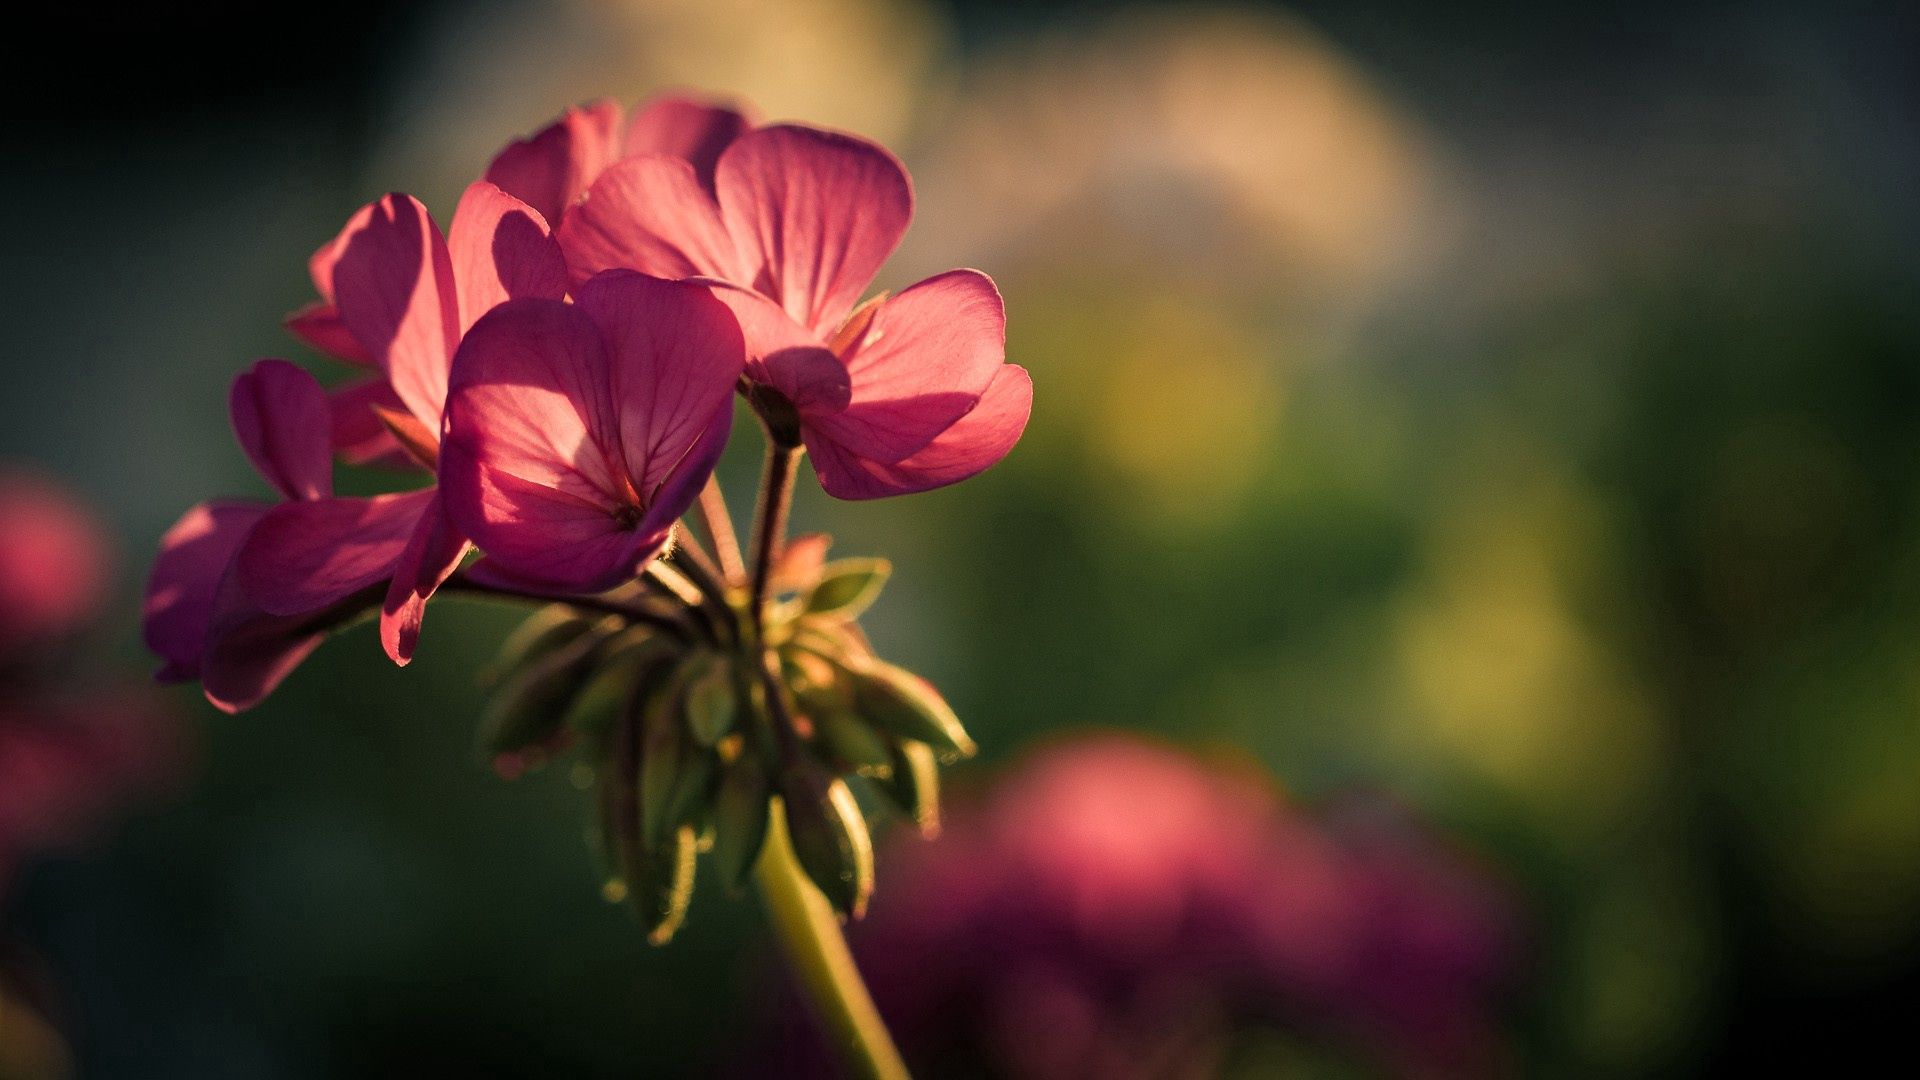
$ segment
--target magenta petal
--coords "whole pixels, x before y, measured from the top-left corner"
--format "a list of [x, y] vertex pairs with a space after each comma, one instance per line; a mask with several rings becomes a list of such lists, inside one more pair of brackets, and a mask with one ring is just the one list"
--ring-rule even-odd
[[427, 602], [459, 565], [469, 546], [447, 518], [441, 500], [436, 497], [421, 516], [396, 569], [382, 608], [380, 627], [383, 646], [394, 662], [404, 667], [410, 660], [418, 640]]
[[1002, 300], [990, 279], [974, 270], [954, 270], [925, 280], [875, 306], [865, 328], [843, 347], [842, 357], [851, 383], [850, 402], [841, 410], [802, 410], [807, 425], [856, 457], [883, 462], [896, 462], [919, 450], [969, 412], [1004, 364], [1005, 321]]
[[912, 215], [913, 197], [907, 173], [895, 157], [879, 145], [853, 136], [793, 125], [777, 125], [748, 132], [728, 146], [717, 165], [715, 184], [725, 226], [748, 264], [735, 274], [713, 273], [771, 295], [795, 320], [822, 336], [832, 333], [849, 313], [905, 233]]
[[337, 304], [345, 325], [377, 361], [406, 407], [431, 430], [438, 431], [452, 351], [459, 338], [458, 308], [450, 256], [440, 231], [424, 207], [411, 196], [392, 194], [369, 205], [358, 228], [350, 231], [333, 273]]
[[487, 169], [484, 179], [533, 208], [549, 223], [559, 223], [572, 204], [592, 185], [602, 171], [619, 158], [622, 109], [615, 101], [604, 100], [568, 109], [561, 119], [527, 139], [514, 142], [499, 153]]
[[742, 331], [729, 309], [704, 284], [671, 282], [633, 273], [611, 272], [597, 276], [576, 291], [576, 308], [593, 320], [608, 351], [610, 401], [618, 423], [615, 431], [602, 433], [602, 443], [617, 446], [635, 492], [648, 499], [696, 442], [719, 422], [723, 441], [732, 417], [732, 393], [745, 365]]
[[741, 282], [744, 266], [713, 198], [686, 160], [661, 155], [631, 158], [608, 169], [560, 224], [556, 234], [575, 282], [581, 282], [600, 271], [622, 268], [669, 279], [704, 276], [752, 284], [751, 275]]
[[332, 493], [329, 401], [311, 374], [283, 360], [271, 359], [260, 361], [233, 381], [229, 397], [231, 421], [239, 442], [262, 477], [289, 500], [320, 499]]
[[824, 490], [837, 498], [859, 500], [924, 491], [952, 484], [980, 473], [1003, 459], [1023, 434], [1030, 412], [1032, 393], [1031, 379], [1022, 367], [1004, 364], [974, 409], [922, 449], [900, 461], [890, 464], [856, 458], [829, 442], [808, 440], [808, 448]]
[[276, 616], [261, 611], [248, 601], [232, 570], [220, 583], [200, 676], [205, 697], [227, 714], [246, 710], [261, 701], [322, 643], [327, 631], [323, 621], [297, 616]]
[[430, 490], [361, 498], [338, 498], [282, 504], [272, 509], [256, 526], [236, 557], [236, 572], [247, 597], [268, 614], [295, 615], [321, 610], [357, 591], [390, 579], [421, 517], [436, 495]]
[[198, 678], [220, 581], [253, 527], [271, 508], [265, 503], [233, 501], [209, 501], [192, 507], [164, 535], [148, 581], [143, 606], [143, 637], [148, 648], [162, 659], [163, 666], [156, 677], [167, 682]]
[[405, 416], [407, 410], [382, 375], [343, 384], [330, 391], [331, 441], [334, 451], [349, 464], [401, 469], [419, 469], [419, 464], [394, 436], [392, 430], [379, 417], [376, 408]]
[[712, 189], [715, 166], [721, 153], [736, 139], [750, 129], [752, 122], [742, 111], [678, 95], [658, 97], [634, 114], [627, 125], [622, 156], [630, 157], [653, 154], [682, 158], [690, 162], [704, 188]]
[[657, 551], [666, 533], [652, 518], [659, 491], [672, 477], [671, 497], [680, 499], [684, 472], [706, 459], [714, 427], [731, 422], [731, 388], [745, 361], [740, 333], [728, 310], [703, 285], [662, 281], [636, 274], [608, 274], [581, 288], [576, 305], [530, 300], [505, 303], [475, 325], [460, 348], [449, 397], [447, 433], [440, 460], [440, 482], [450, 518], [506, 573], [555, 587], [595, 592], [632, 577]]
[[484, 180], [471, 184], [461, 198], [451, 223], [447, 240], [463, 330], [498, 304], [515, 297], [563, 298], [568, 284], [567, 267], [556, 242], [550, 237], [547, 220], [525, 203]]
[[297, 339], [316, 351], [342, 361], [362, 366], [372, 366], [372, 358], [341, 321], [337, 308], [329, 301], [322, 300], [310, 303], [288, 315], [285, 320], [285, 326]]
[[742, 287], [712, 280], [712, 293], [732, 310], [744, 336], [748, 356], [747, 375], [754, 382], [771, 386], [803, 413], [815, 411], [837, 412], [847, 407], [851, 394], [850, 378], [843, 361], [808, 330], [797, 323], [770, 298]]

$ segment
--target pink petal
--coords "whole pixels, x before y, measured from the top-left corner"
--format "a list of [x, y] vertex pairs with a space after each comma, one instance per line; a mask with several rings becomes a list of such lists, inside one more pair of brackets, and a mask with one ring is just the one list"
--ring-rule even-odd
[[608, 169], [561, 223], [556, 234], [575, 282], [581, 282], [600, 271], [623, 268], [669, 279], [705, 276], [751, 285], [751, 275], [740, 281], [744, 266], [712, 196], [702, 185], [692, 165], [678, 157], [650, 156], [631, 158]]
[[634, 114], [627, 125], [623, 146], [623, 156], [662, 155], [684, 159], [692, 165], [702, 185], [711, 191], [715, 167], [721, 153], [737, 138], [751, 128], [752, 122], [742, 111], [725, 106], [709, 104], [690, 97], [673, 95], [658, 97]]
[[822, 336], [831, 333], [852, 309], [904, 234], [912, 215], [913, 197], [908, 175], [896, 158], [879, 145], [848, 135], [792, 125], [756, 129], [738, 138], [721, 156], [714, 179], [724, 222], [747, 264], [741, 274], [714, 274], [771, 295], [795, 320]]
[[396, 569], [382, 608], [380, 627], [383, 646], [394, 661], [403, 666], [409, 662], [417, 643], [427, 602], [438, 588], [457, 569], [469, 546], [447, 518], [441, 500], [436, 497], [420, 518]]
[[267, 614], [251, 602], [240, 584], [237, 564], [220, 583], [201, 673], [202, 690], [209, 701], [227, 713], [237, 713], [255, 705], [280, 684], [322, 642], [331, 630], [353, 619], [379, 601], [379, 586], [372, 586], [343, 597], [319, 611], [290, 615]]
[[258, 523], [236, 557], [236, 573], [247, 597], [262, 610], [276, 615], [299, 615], [321, 610], [364, 588], [389, 580], [422, 515], [434, 499], [433, 489], [363, 498], [337, 498], [280, 504]]
[[685, 497], [686, 472], [709, 460], [715, 427], [731, 422], [731, 386], [744, 361], [739, 332], [728, 311], [701, 286], [620, 273], [589, 284], [573, 306], [538, 300], [512, 301], [489, 314], [467, 335], [455, 367], [440, 474], [447, 512], [456, 525], [508, 574], [552, 586], [594, 592], [636, 575], [666, 540], [666, 531], [649, 512], [669, 500]]
[[438, 430], [452, 352], [459, 339], [458, 309], [450, 257], [441, 233], [424, 207], [411, 196], [392, 194], [369, 205], [362, 224], [351, 232], [332, 273], [342, 321], [378, 362], [402, 402], [431, 429]]
[[372, 366], [373, 360], [342, 322], [337, 309], [330, 301], [320, 300], [308, 304], [288, 315], [285, 320], [285, 326], [294, 336], [312, 349], [339, 360], [362, 366]]
[[567, 267], [556, 242], [550, 237], [547, 220], [526, 204], [483, 179], [469, 186], [458, 204], [449, 230], [447, 244], [454, 275], [462, 331], [497, 304], [514, 297], [563, 298], [568, 284]]
[[552, 301], [526, 300], [505, 303], [476, 323], [463, 342], [454, 370], [440, 463], [440, 484], [448, 515], [459, 529], [511, 574], [564, 586], [602, 577], [629, 540], [618, 514], [635, 498], [620, 463], [601, 440], [617, 430], [606, 349], [592, 321], [574, 306]]
[[595, 277], [577, 290], [576, 307], [594, 322], [608, 351], [610, 401], [617, 417], [617, 430], [609, 433], [635, 490], [647, 500], [702, 436], [718, 424], [722, 442], [731, 423], [733, 390], [743, 370], [745, 353], [741, 329], [729, 309], [701, 284], [665, 281], [630, 272], [610, 272]]
[[864, 331], [856, 333], [841, 353], [851, 384], [850, 402], [841, 410], [803, 409], [803, 420], [818, 436], [836, 442], [854, 457], [884, 462], [896, 462], [919, 450], [969, 412], [1004, 364], [1005, 319], [1002, 301], [991, 280], [975, 270], [954, 270], [925, 280], [873, 307]]
[[328, 398], [311, 374], [283, 360], [271, 359], [260, 361], [233, 381], [229, 398], [232, 424], [239, 442], [259, 473], [288, 500], [317, 499], [330, 495], [333, 489], [330, 438], [331, 423]]
[[211, 500], [192, 507], [164, 535], [148, 581], [143, 606], [143, 638], [148, 648], [162, 659], [163, 665], [157, 676], [162, 681], [180, 681], [198, 678], [219, 585], [234, 557], [257, 522], [271, 509], [267, 503]]
[[379, 417], [376, 408], [395, 413], [405, 413], [406, 409], [383, 375], [341, 384], [330, 392], [331, 440], [334, 451], [350, 464], [400, 469], [416, 469], [420, 466], [413, 457], [397, 440], [388, 426]]
[[1026, 370], [1014, 365], [1004, 365], [973, 410], [921, 450], [892, 465], [853, 457], [837, 445], [808, 439], [808, 448], [824, 490], [837, 498], [859, 500], [930, 490], [970, 478], [1000, 461], [1020, 439], [1029, 417], [1033, 387]]
[[533, 208], [547, 223], [559, 223], [572, 205], [619, 156], [621, 105], [608, 99], [568, 109], [561, 119], [527, 139], [514, 142], [497, 155], [486, 171], [484, 179]]
[[771, 386], [803, 413], [810, 411], [837, 412], [847, 407], [852, 388], [845, 364], [810, 331], [798, 324], [770, 299], [746, 288], [709, 280], [714, 295], [732, 310], [744, 336], [748, 356], [747, 377], [755, 383]]

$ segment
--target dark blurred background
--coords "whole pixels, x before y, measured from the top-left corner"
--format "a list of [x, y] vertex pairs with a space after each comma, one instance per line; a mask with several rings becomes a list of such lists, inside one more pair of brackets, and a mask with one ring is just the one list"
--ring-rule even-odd
[[[1920, 186], [1920, 21], [1910, 5], [947, 4], [922, 0], [552, 0], [471, 4], [73, 5], [24, 17], [4, 47], [9, 75], [0, 456], [58, 473], [100, 507], [122, 543], [113, 649], [138, 669], [137, 589], [157, 536], [191, 501], [258, 488], [225, 422], [227, 379], [258, 355], [305, 356], [278, 319], [310, 296], [303, 260], [367, 198], [403, 188], [443, 214], [496, 148], [575, 100], [689, 85], [876, 137], [902, 152], [921, 193], [917, 224], [881, 285], [960, 264], [991, 271], [1008, 297], [1011, 354], [1039, 384], [1033, 426], [1007, 463], [964, 487], [878, 504], [840, 504], [803, 489], [795, 522], [899, 568], [869, 627], [885, 651], [943, 686], [985, 750], [954, 781], [979, 783], [1041, 736], [1095, 726], [1145, 729], [1197, 746], [1242, 746], [1304, 804], [1356, 789], [1386, 790], [1502, 869], [1529, 914], [1526, 973], [1503, 1015], [1522, 1074], [1681, 1077], [1747, 1073], [1797, 1051], [1832, 1060], [1884, 1044], [1920, 1002]], [[470, 749], [482, 666], [512, 614], [449, 601], [406, 672], [385, 663], [365, 626], [328, 645], [259, 710], [230, 719], [177, 692], [204, 732], [196, 778], [86, 851], [44, 859], [7, 899], [6, 925], [56, 972], [84, 1075], [106, 1077], [705, 1075], [725, 1057], [777, 978], [755, 905], [706, 881], [679, 941], [651, 950], [622, 911], [602, 903], [565, 769], [505, 784]], [[753, 482], [750, 446], [724, 468], [736, 497]]]

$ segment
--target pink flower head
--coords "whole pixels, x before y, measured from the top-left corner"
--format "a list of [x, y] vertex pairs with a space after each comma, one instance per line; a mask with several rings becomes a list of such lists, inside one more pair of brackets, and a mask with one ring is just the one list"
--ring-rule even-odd
[[823, 487], [838, 498], [861, 499], [932, 489], [970, 477], [1002, 459], [1024, 431], [1031, 404], [1031, 382], [1024, 369], [1004, 363], [1004, 305], [991, 279], [975, 270], [953, 270], [860, 306], [861, 297], [902, 237], [912, 216], [913, 195], [906, 169], [882, 147], [857, 137], [796, 125], [774, 125], [741, 134], [720, 151], [709, 179], [693, 161], [660, 154], [632, 157], [607, 167], [556, 230], [576, 282], [608, 268], [626, 268], [661, 277], [714, 279], [732, 286], [715, 292], [735, 310], [747, 337], [749, 374], [763, 403], [777, 397], [791, 406]]
[[517, 579], [555, 590], [600, 591], [634, 577], [665, 545], [672, 525], [698, 495], [726, 442], [732, 419], [731, 396], [745, 362], [742, 334], [730, 311], [705, 286], [613, 271], [577, 287], [573, 305], [547, 300], [515, 300], [494, 310], [469, 331], [454, 365], [439, 472], [447, 510], [459, 531], [472, 538], [496, 568]]
[[560, 119], [529, 138], [512, 143], [495, 157], [484, 178], [536, 209], [555, 226], [608, 167], [628, 158], [643, 155], [665, 155], [685, 160], [709, 187], [720, 152], [753, 123], [741, 110], [678, 95], [665, 95], [652, 100], [628, 119], [619, 103], [605, 99], [569, 109]]
[[[567, 283], [563, 260], [540, 213], [485, 180], [466, 189], [445, 237], [422, 205], [410, 196], [392, 194], [364, 207], [310, 263], [325, 309], [296, 316], [295, 332], [305, 332], [330, 317], [340, 333], [308, 336], [310, 341], [349, 342], [354, 348], [335, 355], [365, 358], [381, 375], [347, 385], [332, 397], [333, 444], [351, 461], [392, 459], [398, 452], [431, 469], [436, 463], [450, 363], [462, 335], [480, 316], [511, 297], [564, 297]], [[362, 524], [341, 503], [300, 500], [276, 509], [260, 529], [270, 538], [241, 560], [245, 588], [265, 609], [280, 615], [311, 610], [316, 596], [337, 591], [334, 572], [356, 580], [364, 570], [353, 554], [324, 549], [325, 539]], [[422, 505], [381, 611], [382, 645], [398, 664], [411, 660], [428, 598], [457, 566], [469, 545], [453, 531], [432, 495], [414, 495], [403, 506]]]
[[76, 631], [98, 608], [108, 587], [108, 544], [94, 515], [58, 485], [37, 474], [18, 469], [0, 469], [0, 654], [66, 637]]
[[[288, 501], [276, 505], [250, 500], [212, 500], [193, 507], [164, 535], [149, 581], [143, 615], [146, 644], [164, 661], [158, 676], [163, 681], [200, 680], [209, 701], [229, 712], [255, 705], [310, 654], [334, 625], [379, 601], [433, 500], [431, 490], [353, 499], [333, 496], [327, 397], [310, 374], [282, 360], [263, 360], [236, 379], [229, 399], [236, 435], [261, 476]], [[300, 579], [297, 604], [290, 588], [271, 592], [272, 607], [250, 585], [247, 569], [277, 585], [281, 579]]]

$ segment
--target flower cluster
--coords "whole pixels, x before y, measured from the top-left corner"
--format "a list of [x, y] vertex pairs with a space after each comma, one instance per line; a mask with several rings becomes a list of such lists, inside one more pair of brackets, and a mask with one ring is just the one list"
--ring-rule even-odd
[[[890, 889], [851, 938], [876, 1000], [907, 1055], [936, 1076], [1144, 1078], [1311, 1072], [1308, 1062], [1346, 1063], [1330, 1071], [1417, 1077], [1501, 1075], [1495, 1005], [1514, 970], [1516, 928], [1510, 899], [1488, 872], [1387, 806], [1357, 803], [1312, 816], [1284, 803], [1259, 776], [1195, 760], [1169, 748], [1132, 737], [1098, 736], [1055, 745], [1017, 767], [985, 798], [954, 805], [939, 841], [890, 850]], [[761, 1053], [788, 1076], [833, 1075], [797, 1029], [775, 1031]], [[1291, 1051], [1278, 1061], [1253, 1060], [1262, 1034]], [[757, 1059], [742, 1074], [762, 1075], [767, 1060]]]
[[[912, 218], [908, 173], [886, 149], [853, 136], [795, 124], [761, 124], [743, 110], [670, 96], [626, 116], [613, 102], [576, 108], [534, 137], [508, 145], [463, 195], [444, 233], [417, 199], [394, 193], [363, 208], [308, 263], [319, 299], [288, 317], [290, 331], [315, 349], [367, 372], [330, 391], [290, 362], [263, 359], [234, 381], [230, 413], [240, 444], [279, 500], [213, 500], [194, 507], [164, 536], [147, 595], [146, 634], [168, 680], [198, 679], [213, 704], [232, 712], [257, 704], [333, 630], [377, 610], [383, 649], [399, 665], [413, 656], [429, 599], [450, 588], [552, 602], [515, 638], [483, 741], [509, 773], [576, 739], [588, 739], [601, 776], [604, 833], [620, 891], [636, 897], [657, 937], [669, 934], [683, 909], [693, 850], [711, 837], [736, 873], [753, 864], [775, 795], [803, 864], [842, 912], [859, 912], [872, 879], [865, 825], [843, 777], [863, 774], [895, 791], [911, 813], [931, 799], [932, 757], [971, 749], [947, 707], [926, 684], [876, 658], [854, 621], [886, 573], [872, 560], [824, 564], [819, 540], [787, 547], [782, 539], [797, 460], [809, 459], [827, 493], [852, 500], [923, 491], [966, 479], [1002, 459], [1024, 431], [1032, 396], [1026, 371], [1005, 362], [1003, 303], [986, 275], [962, 269], [862, 300]], [[736, 393], [762, 421], [769, 450], [749, 568], [711, 473], [731, 433]], [[338, 496], [332, 484], [335, 460], [410, 468], [431, 482], [371, 498]], [[697, 504], [710, 550], [680, 523]]]

